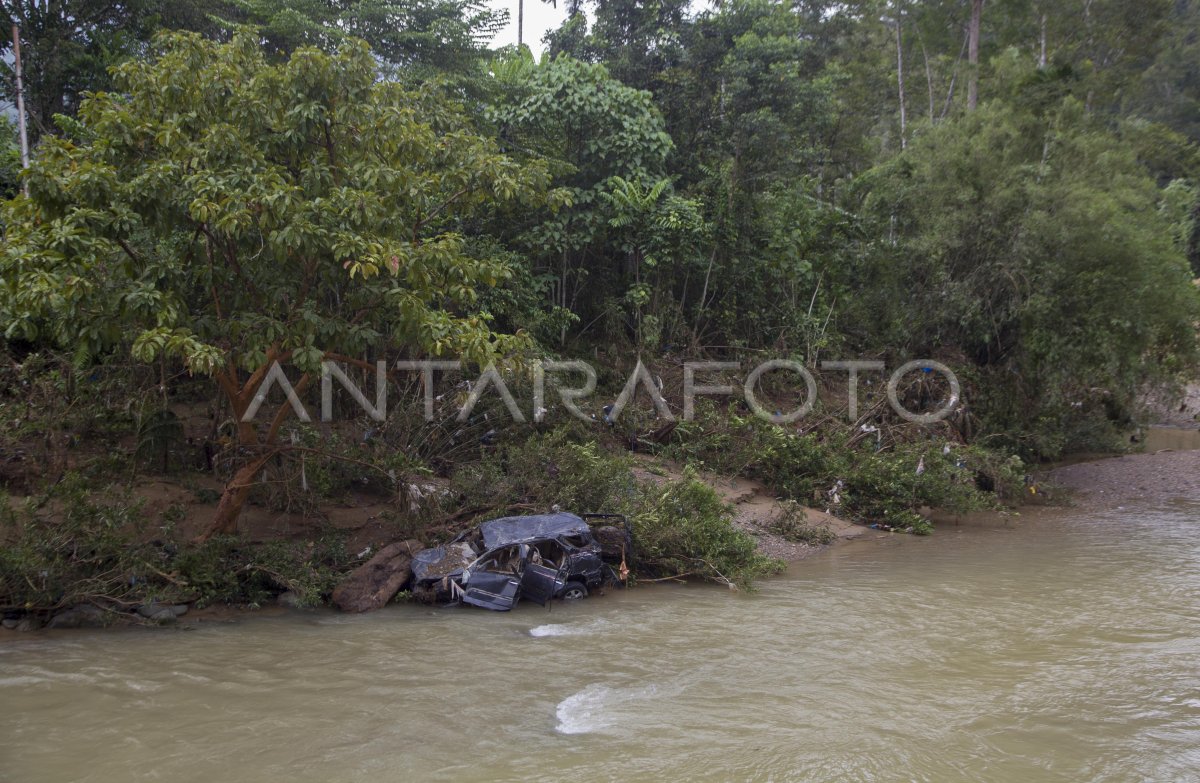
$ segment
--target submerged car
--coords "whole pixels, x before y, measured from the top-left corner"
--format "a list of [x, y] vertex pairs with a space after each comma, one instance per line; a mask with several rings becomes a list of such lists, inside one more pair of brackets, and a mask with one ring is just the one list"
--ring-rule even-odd
[[[623, 525], [616, 535], [620, 540], [616, 549], [608, 549], [606, 554], [623, 556], [628, 546], [628, 525], [620, 515], [586, 514], [582, 517], [564, 511], [548, 514], [506, 517], [488, 521], [462, 534], [448, 544], [419, 551], [412, 561], [414, 597], [427, 602], [461, 602], [493, 610], [507, 611], [523, 598], [544, 605], [555, 597], [574, 601], [586, 597], [591, 590], [616, 579], [613, 569], [605, 562], [606, 551], [584, 517], [619, 520]], [[609, 526], [607, 540], [613, 540], [613, 528]]]

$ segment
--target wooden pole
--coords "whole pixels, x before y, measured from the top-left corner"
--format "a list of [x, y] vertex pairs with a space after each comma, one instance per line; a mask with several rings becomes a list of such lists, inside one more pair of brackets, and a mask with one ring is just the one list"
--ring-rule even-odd
[[518, 0], [518, 39], [517, 43], [519, 48], [523, 43], [523, 16], [524, 0]]
[[[17, 110], [22, 168], [26, 170], [29, 166], [29, 151], [23, 93], [23, 80], [19, 25], [13, 24], [12, 29], [12, 36], [14, 55], [14, 68], [16, 84], [16, 106]], [[26, 183], [23, 188], [26, 196], [28, 196], [28, 184]]]

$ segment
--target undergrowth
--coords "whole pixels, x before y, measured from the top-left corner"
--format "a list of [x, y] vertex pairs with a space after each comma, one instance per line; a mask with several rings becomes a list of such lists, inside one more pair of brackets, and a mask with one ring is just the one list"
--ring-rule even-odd
[[924, 506], [961, 513], [998, 507], [1018, 501], [1025, 486], [1025, 466], [1018, 458], [945, 439], [919, 436], [911, 440], [885, 443], [868, 430], [848, 431], [843, 427], [805, 433], [706, 404], [699, 406], [695, 421], [681, 422], [661, 452], [664, 456], [720, 474], [743, 476], [760, 480], [782, 498], [824, 509], [855, 521], [878, 524], [923, 535], [933, 531], [929, 522], [917, 511]]
[[154, 601], [257, 606], [285, 590], [295, 593], [300, 604], [315, 605], [325, 601], [341, 577], [358, 563], [345, 551], [343, 535], [333, 531], [308, 541], [281, 541], [252, 544], [235, 537], [215, 538], [201, 544], [168, 540], [154, 535], [170, 527], [170, 522], [156, 529], [143, 512], [140, 500], [124, 488], [95, 489], [79, 474], [67, 473], [62, 481], [42, 494], [15, 505], [1, 498], [3, 546], [0, 550], [0, 610], [38, 613], [86, 603], [106, 608], [125, 609]]

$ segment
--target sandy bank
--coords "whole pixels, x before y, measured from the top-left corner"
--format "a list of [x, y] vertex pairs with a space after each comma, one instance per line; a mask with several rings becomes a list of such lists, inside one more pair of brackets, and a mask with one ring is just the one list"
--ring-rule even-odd
[[1048, 471], [1045, 475], [1049, 481], [1071, 492], [1080, 502], [1103, 507], [1140, 501], [1159, 501], [1180, 498], [1200, 498], [1200, 450], [1184, 451], [1167, 450], [1153, 453], [1127, 455], [1068, 465]]

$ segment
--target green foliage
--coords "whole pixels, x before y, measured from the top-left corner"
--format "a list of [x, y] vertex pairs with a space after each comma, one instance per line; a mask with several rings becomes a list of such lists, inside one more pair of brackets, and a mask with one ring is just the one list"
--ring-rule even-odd
[[128, 489], [99, 490], [78, 474], [70, 474], [44, 495], [31, 497], [19, 505], [2, 498], [4, 548], [0, 546], [0, 607], [40, 613], [84, 603], [121, 610], [153, 601], [260, 605], [286, 589], [294, 592], [302, 603], [315, 606], [327, 600], [335, 585], [357, 563], [344, 549], [344, 534], [332, 532], [308, 541], [277, 541], [254, 545], [229, 537], [218, 537], [199, 545], [170, 541], [170, 534], [183, 509], [168, 509], [156, 531]]
[[83, 603], [95, 603], [102, 606], [137, 600], [148, 589], [144, 581], [156, 556], [152, 546], [138, 542], [145, 527], [138, 504], [128, 493], [115, 489], [94, 493], [78, 475], [70, 474], [48, 494], [28, 498], [23, 504], [13, 506], [7, 496], [0, 499], [5, 545], [0, 548], [0, 607], [36, 611], [61, 608]]
[[767, 525], [768, 530], [790, 541], [816, 546], [824, 546], [832, 543], [837, 539], [837, 535], [828, 524], [816, 524], [809, 522], [804, 507], [794, 501], [784, 501], [779, 512]]
[[8, 335], [46, 335], [87, 356], [132, 338], [132, 354], [143, 363], [165, 356], [182, 361], [193, 372], [208, 374], [234, 367], [256, 370], [269, 354], [290, 353], [294, 364], [311, 371], [327, 350], [358, 354], [382, 338], [436, 353], [456, 351], [479, 360], [517, 345], [492, 333], [480, 315], [469, 311], [477, 286], [492, 285], [509, 275], [503, 261], [466, 255], [461, 221], [501, 213], [505, 207], [538, 202], [547, 178], [539, 163], [509, 161], [489, 141], [473, 134], [458, 109], [434, 95], [379, 81], [375, 63], [365, 46], [349, 43], [335, 55], [301, 49], [285, 63], [271, 66], [246, 35], [220, 45], [178, 34], [161, 40], [156, 60], [122, 65], [114, 76], [127, 97], [101, 92], [86, 102], [79, 119], [93, 136], [89, 144], [46, 139], [29, 177], [32, 198], [11, 200], [2, 211], [8, 239], [0, 263]]
[[632, 463], [628, 457], [606, 453], [595, 441], [579, 442], [573, 439], [569, 430], [564, 428], [544, 435], [536, 435], [523, 442], [506, 446], [498, 453], [476, 463], [463, 466], [454, 474], [452, 485], [465, 507], [486, 510], [495, 515], [516, 504], [542, 511], [554, 506], [577, 513], [586, 512], [624, 513], [630, 509], [636, 496], [636, 486], [631, 471]]
[[[648, 360], [766, 354], [804, 359], [941, 357], [965, 379], [970, 403], [950, 441], [910, 426], [876, 442], [831, 424], [800, 432], [736, 413], [680, 422], [666, 453], [701, 468], [757, 478], [783, 497], [831, 508], [858, 520], [926, 533], [921, 505], [968, 511], [1024, 495], [1024, 465], [1005, 450], [1036, 458], [1113, 445], [1145, 384], [1195, 373], [1200, 299], [1188, 279], [1200, 273], [1197, 33], [1200, 17], [1195, 0], [1083, 0], [986, 3], [978, 63], [965, 63], [963, 34], [971, 4], [955, 0], [736, 0], [697, 10], [678, 0], [577, 0], [540, 63], [525, 50], [485, 51], [504, 15], [475, 0], [216, 0], [14, 4], [25, 37], [27, 97], [36, 154], [21, 197], [10, 128], [0, 127], [0, 327], [21, 353], [2, 369], [0, 414], [5, 486], [36, 492], [74, 467], [94, 480], [186, 465], [180, 423], [166, 406], [181, 374], [214, 375], [237, 420], [271, 360], [293, 365], [311, 382], [322, 358], [453, 355], [481, 364], [573, 345], [610, 357], [630, 347]], [[645, 569], [745, 582], [762, 569], [714, 497], [692, 479], [656, 488], [636, 483], [628, 460], [612, 456], [571, 423], [523, 442], [480, 410], [470, 422], [451, 422], [453, 392], [438, 407], [446, 422], [424, 423], [419, 404], [393, 410], [392, 420], [334, 427], [242, 425], [217, 462], [270, 478], [260, 501], [307, 514], [357, 488], [400, 499], [409, 478], [449, 474], [458, 517], [558, 506], [632, 513], [650, 544]], [[161, 575], [173, 572], [205, 601], [257, 602], [285, 586], [317, 601], [346, 562], [333, 546], [243, 547], [225, 538], [177, 553], [121, 540], [137, 513], [72, 489], [17, 517], [8, 573], [48, 573], [25, 597], [39, 607], [78, 597], [77, 584], [124, 601], [181, 588]], [[794, 508], [776, 523], [783, 536], [821, 541]], [[967, 107], [965, 85], [978, 79], [980, 105]], [[176, 27], [196, 33], [153, 38], [155, 30]], [[51, 524], [63, 508], [73, 521], [59, 531]]]
[[[700, 405], [696, 420], [676, 429], [676, 440], [667, 446], [664, 453], [689, 465], [727, 475], [739, 475], [760, 480], [782, 498], [823, 509], [863, 523], [877, 523], [917, 533], [931, 533], [931, 525], [916, 512], [924, 505], [957, 513], [994, 508], [1002, 502], [1021, 502], [1025, 469], [1021, 460], [981, 448], [921, 439], [880, 448], [872, 439], [857, 445], [838, 437], [822, 440], [813, 434], [801, 434], [752, 416], [738, 416]], [[783, 526], [808, 534], [786, 520]]]
[[573, 310], [590, 325], [597, 322], [612, 300], [621, 300], [625, 326], [634, 340], [644, 336], [644, 313], [653, 267], [692, 257], [701, 222], [694, 204], [667, 194], [670, 182], [661, 179], [672, 144], [649, 93], [631, 88], [611, 78], [605, 68], [562, 56], [535, 65], [518, 52], [493, 62], [495, 103], [485, 114], [507, 147], [549, 159], [566, 205], [553, 215], [539, 214], [519, 226], [519, 243], [529, 249], [533, 275], [557, 278], [557, 305]]
[[332, 2], [326, 0], [229, 0], [227, 10], [221, 14], [227, 28], [242, 24], [256, 26], [271, 51], [288, 54], [307, 45], [333, 51], [352, 37], [366, 41], [376, 55], [397, 75], [411, 81], [433, 77], [465, 77], [478, 67], [489, 42], [508, 20], [508, 11], [495, 9], [478, 0], [355, 0], [351, 2]]
[[[897, 241], [875, 243], [864, 264], [848, 270], [868, 292], [851, 311], [857, 323], [877, 323], [877, 340], [925, 356], [946, 345], [958, 346], [979, 370], [980, 383], [986, 390], [976, 409], [990, 432], [1007, 432], [1009, 444], [1033, 454], [1058, 455], [1049, 435], [1069, 433], [1084, 419], [1127, 417], [1131, 401], [1146, 379], [1176, 370], [1195, 360], [1197, 300], [1182, 253], [1172, 243], [1172, 228], [1161, 216], [1155, 182], [1111, 133], [1086, 116], [1081, 105], [1070, 97], [1036, 117], [1006, 103], [993, 103], [953, 123], [945, 123], [913, 143], [906, 152], [861, 179], [864, 209], [875, 217], [876, 233], [897, 232]], [[1069, 436], [1060, 447], [1079, 447]]]
[[686, 574], [747, 588], [752, 580], [778, 572], [783, 564], [759, 554], [755, 539], [734, 527], [732, 510], [712, 488], [698, 480], [693, 473], [687, 473], [683, 479], [660, 486], [646, 486], [638, 510], [632, 516], [635, 568], [643, 575], [672, 576]]
[[165, 474], [172, 470], [172, 454], [178, 451], [184, 440], [183, 427], [176, 414], [169, 409], [156, 406], [152, 408], [139, 410], [134, 417], [136, 444], [135, 459]]
[[820, 495], [845, 468], [846, 462], [841, 451], [823, 444], [812, 434], [799, 434], [789, 428], [775, 425], [756, 416], [739, 414], [732, 409], [719, 409], [706, 400], [697, 406], [696, 420], [682, 424], [675, 430], [675, 439], [666, 447], [665, 454], [686, 464], [729, 475], [739, 475], [760, 480], [782, 496], [806, 502]]
[[251, 546], [235, 538], [217, 536], [200, 545], [185, 547], [170, 563], [177, 575], [178, 581], [192, 594], [188, 597], [200, 606], [222, 603], [226, 604], [259, 606], [285, 590], [294, 593], [299, 605], [314, 606], [327, 602], [335, 586], [357, 562], [346, 552], [342, 535], [328, 534], [312, 541], [276, 541]]
[[0, 118], [0, 199], [8, 199], [14, 197], [19, 189], [19, 176], [21, 169], [20, 152], [16, 129], [13, 123], [6, 118]]

